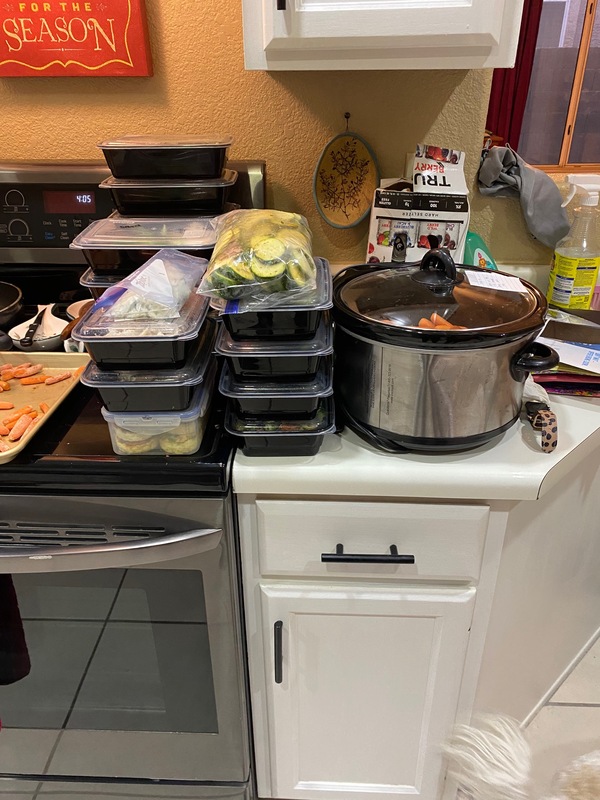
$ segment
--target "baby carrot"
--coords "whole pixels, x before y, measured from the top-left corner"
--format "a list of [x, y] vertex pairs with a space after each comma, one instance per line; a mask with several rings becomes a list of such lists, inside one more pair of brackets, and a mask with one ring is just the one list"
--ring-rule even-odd
[[15, 377], [19, 378], [23, 378], [32, 376], [42, 371], [44, 365], [40, 364], [36, 364], [25, 368], [25, 367], [16, 368], [14, 372]]
[[432, 329], [435, 327], [434, 325], [429, 319], [425, 318], [421, 318], [419, 321], [418, 326], [419, 328]]
[[47, 377], [45, 380], [46, 385], [52, 385], [67, 379], [71, 377], [71, 372], [66, 372], [53, 376]]
[[5, 436], [9, 434], [10, 431], [9, 431], [8, 427], [5, 426], [0, 423], [0, 434], [1, 436]]
[[33, 412], [33, 406], [27, 405], [15, 411], [10, 415], [2, 420], [2, 423], [7, 426], [9, 423], [14, 422], [23, 414]]
[[2, 389], [2, 391], [10, 391], [11, 387], [9, 383], [8, 382], [4, 380], [0, 380], [0, 389]]
[[85, 365], [82, 365], [76, 369], [73, 373], [73, 377], [76, 378], [80, 376], [84, 370], [85, 369]]
[[20, 384], [23, 386], [42, 384], [46, 382], [47, 376], [42, 374], [33, 376], [20, 379]]
[[7, 410], [12, 409], [14, 408], [14, 404], [7, 402], [0, 402], [0, 410]]
[[48, 412], [50, 407], [49, 406], [47, 403], [43, 402], [39, 405], [40, 409], [44, 414]]
[[6, 452], [10, 449], [8, 445], [5, 442], [1, 441], [0, 442], [0, 452]]
[[6, 370], [1, 373], [0, 372], [0, 376], [2, 380], [7, 382], [15, 378], [14, 371], [12, 370]]
[[13, 365], [12, 368], [13, 370], [20, 369], [24, 369], [28, 368], [32, 366], [32, 362], [24, 362], [18, 365]]
[[10, 432], [8, 437], [9, 441], [16, 441], [21, 438], [29, 426], [33, 419], [30, 415], [24, 414], [16, 421]]

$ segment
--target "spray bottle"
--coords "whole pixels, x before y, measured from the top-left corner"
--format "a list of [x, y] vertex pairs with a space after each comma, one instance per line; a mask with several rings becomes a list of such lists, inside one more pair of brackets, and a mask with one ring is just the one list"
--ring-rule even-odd
[[564, 309], [579, 309], [600, 308], [600, 284], [598, 283], [600, 267], [600, 212], [599, 208], [600, 182], [600, 174], [570, 174], [567, 181], [572, 185], [567, 199], [561, 204], [565, 207], [579, 190], [583, 195], [580, 204], [574, 211], [574, 218], [569, 233], [557, 243], [554, 254], [547, 297], [550, 305]]

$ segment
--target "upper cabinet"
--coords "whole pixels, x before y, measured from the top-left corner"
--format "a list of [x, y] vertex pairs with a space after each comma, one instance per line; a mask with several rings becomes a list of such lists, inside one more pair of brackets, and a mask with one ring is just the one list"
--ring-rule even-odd
[[274, 70], [463, 69], [513, 66], [518, 42], [523, 0], [243, 0], [245, 63], [247, 69]]

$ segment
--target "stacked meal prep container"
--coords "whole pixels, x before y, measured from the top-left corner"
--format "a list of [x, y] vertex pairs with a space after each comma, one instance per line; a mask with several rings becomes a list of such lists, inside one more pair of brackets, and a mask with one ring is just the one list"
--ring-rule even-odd
[[[92, 359], [82, 378], [83, 383], [97, 389], [104, 403], [102, 413], [109, 427], [113, 448], [120, 455], [154, 454], [191, 455], [200, 448], [208, 417], [217, 370], [214, 354], [215, 323], [208, 315], [208, 300], [193, 291], [175, 320], [107, 322], [114, 299], [97, 303], [73, 330], [73, 339], [83, 342]], [[111, 191], [118, 210], [107, 219], [94, 222], [74, 240], [72, 247], [82, 250], [90, 267], [80, 281], [97, 298], [166, 247], [209, 259], [215, 242], [214, 227], [210, 218], [223, 212], [229, 188], [234, 184], [238, 174], [224, 168], [229, 139], [126, 137], [100, 145], [113, 175], [100, 186]]]
[[232, 303], [225, 307], [215, 349], [225, 360], [219, 388], [227, 400], [225, 428], [239, 439], [244, 454], [250, 456], [296, 456], [317, 454], [326, 434], [335, 432], [333, 396], [333, 335], [330, 311], [332, 307], [332, 282], [328, 262], [316, 258], [317, 286], [311, 298], [296, 306], [273, 306], [232, 314]]

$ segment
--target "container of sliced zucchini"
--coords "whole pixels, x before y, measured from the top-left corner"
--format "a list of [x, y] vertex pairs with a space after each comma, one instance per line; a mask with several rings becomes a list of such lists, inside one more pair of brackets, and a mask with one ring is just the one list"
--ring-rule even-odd
[[248, 340], [277, 340], [308, 339], [314, 336], [319, 325], [332, 307], [332, 280], [328, 262], [320, 258], [315, 258], [316, 270], [316, 285], [315, 290], [299, 302], [294, 295], [289, 296], [289, 305], [280, 304], [270, 308], [266, 297], [264, 306], [247, 309], [243, 299], [228, 301], [211, 298], [211, 306], [219, 311], [224, 324], [233, 339], [241, 341]]
[[222, 217], [217, 226], [217, 240], [209, 267], [200, 288], [201, 292], [215, 298], [228, 301], [243, 298], [246, 309], [261, 307], [267, 301], [271, 308], [289, 304], [294, 299], [299, 303], [315, 291], [317, 283], [317, 269], [311, 251], [312, 237], [305, 218], [298, 214], [269, 210], [252, 209], [235, 211]]
[[333, 353], [333, 332], [331, 326], [323, 320], [313, 339], [297, 341], [234, 341], [226, 329], [222, 328], [217, 338], [215, 349], [218, 354], [224, 356], [234, 377], [241, 381], [286, 381], [291, 379], [306, 380], [314, 379], [323, 364], [323, 359]]
[[332, 396], [321, 400], [317, 411], [313, 418], [301, 420], [261, 419], [243, 419], [238, 416], [232, 406], [228, 404], [224, 425], [228, 432], [239, 438], [243, 454], [250, 457], [281, 456], [310, 456], [318, 453], [326, 435], [336, 433], [334, 405]]

